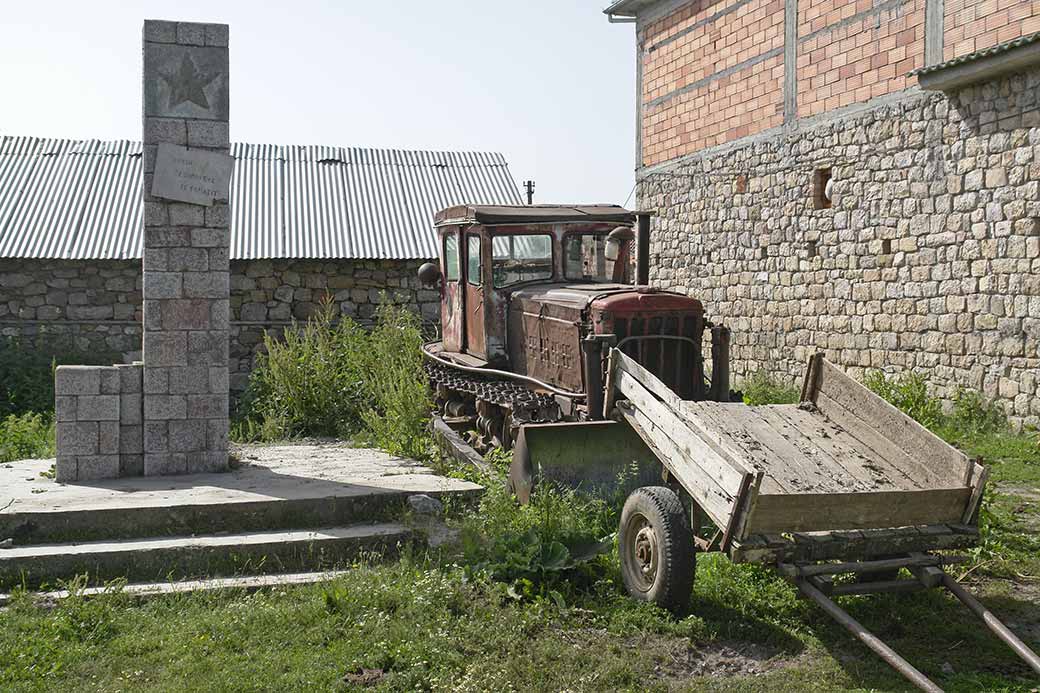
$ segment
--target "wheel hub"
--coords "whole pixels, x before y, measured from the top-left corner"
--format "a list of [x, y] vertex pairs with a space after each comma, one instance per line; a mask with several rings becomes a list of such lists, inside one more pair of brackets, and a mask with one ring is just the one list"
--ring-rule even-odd
[[634, 565], [639, 583], [644, 590], [650, 590], [657, 576], [659, 551], [657, 535], [653, 528], [644, 518], [640, 518], [642, 526], [635, 533], [633, 543]]

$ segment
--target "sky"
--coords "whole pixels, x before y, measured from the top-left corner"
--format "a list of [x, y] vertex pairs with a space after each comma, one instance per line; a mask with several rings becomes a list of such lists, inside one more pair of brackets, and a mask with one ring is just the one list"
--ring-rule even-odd
[[609, 24], [602, 10], [609, 0], [445, 0], [437, 3], [414, 0], [267, 0], [198, 0], [158, 1], [76, 0], [5, 1], [0, 21], [0, 134], [93, 139], [141, 139], [141, 25], [144, 18], [228, 23], [230, 27], [231, 137], [239, 142], [502, 152], [516, 181], [535, 180], [537, 203], [625, 203], [634, 185], [634, 30], [632, 24]]

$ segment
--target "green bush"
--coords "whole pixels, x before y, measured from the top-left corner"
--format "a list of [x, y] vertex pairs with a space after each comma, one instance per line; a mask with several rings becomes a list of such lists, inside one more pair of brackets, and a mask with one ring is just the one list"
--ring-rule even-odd
[[328, 303], [304, 325], [286, 329], [281, 340], [267, 332], [264, 341], [266, 353], [261, 355], [251, 376], [250, 385], [240, 407], [240, 415], [233, 428], [236, 439], [273, 441], [306, 436], [350, 438], [358, 433], [392, 454], [424, 457], [428, 452], [427, 426], [431, 403], [421, 355], [422, 334], [418, 317], [402, 308], [384, 305], [379, 308], [376, 326], [369, 332], [347, 318], [333, 324], [334, 306]]
[[519, 506], [500, 479], [487, 479], [479, 510], [468, 518], [463, 527], [463, 543], [466, 562], [471, 570], [508, 585], [508, 595], [519, 600], [550, 596], [565, 583], [589, 586], [607, 570], [607, 563], [598, 557], [612, 550], [617, 521], [616, 507], [606, 501], [582, 495], [576, 491], [543, 484], [535, 490], [528, 505]]
[[344, 320], [337, 324], [332, 324], [333, 306], [328, 305], [301, 327], [296, 324], [284, 330], [281, 339], [267, 331], [264, 336], [265, 353], [260, 355], [251, 376], [249, 388], [241, 405], [245, 415], [235, 430], [249, 430], [253, 437], [268, 441], [303, 436], [347, 436], [360, 426], [364, 397], [359, 354], [362, 350], [363, 330], [352, 321]]
[[365, 437], [390, 454], [421, 458], [430, 455], [430, 439], [428, 433], [428, 424], [433, 405], [421, 353], [423, 337], [418, 316], [406, 310], [384, 303], [378, 310], [376, 327], [362, 339], [361, 363], [364, 376], [361, 380], [364, 403], [361, 416], [365, 429]]
[[439, 472], [478, 483], [485, 488], [477, 511], [465, 514], [461, 527], [464, 564], [472, 575], [502, 583], [505, 595], [516, 600], [550, 598], [559, 603], [562, 594], [573, 594], [589, 588], [604, 578], [620, 579], [614, 564], [610, 560], [620, 511], [629, 492], [637, 486], [637, 470], [633, 468], [619, 474], [616, 491], [607, 498], [590, 496], [580, 491], [546, 482], [537, 485], [527, 505], [519, 505], [502, 478], [511, 463], [511, 453], [495, 448], [484, 457], [495, 467], [492, 473], [479, 472], [447, 458], [441, 459]]
[[18, 339], [11, 337], [0, 340], [0, 417], [29, 412], [40, 412], [52, 410], [54, 406], [54, 369], [56, 365], [73, 364], [89, 365], [111, 363], [119, 361], [119, 355], [111, 353], [86, 353], [71, 346], [68, 341], [46, 336], [33, 340]]
[[54, 425], [50, 417], [42, 414], [29, 412], [21, 415], [11, 414], [0, 420], [0, 463], [23, 459], [53, 457], [55, 448], [55, 438]]
[[993, 400], [988, 400], [979, 392], [958, 386], [953, 397], [953, 407], [948, 419], [947, 425], [969, 435], [981, 435], [1003, 431], [1008, 428], [1007, 418], [1000, 404]]
[[926, 427], [932, 429], [939, 427], [944, 421], [941, 401], [928, 393], [926, 380], [922, 374], [907, 371], [899, 376], [888, 377], [882, 371], [871, 371], [865, 375], [864, 384], [872, 391]]
[[799, 390], [789, 385], [780, 383], [775, 380], [765, 371], [758, 371], [743, 383], [743, 390], [744, 402], [749, 405], [784, 404], [798, 403], [800, 395]]

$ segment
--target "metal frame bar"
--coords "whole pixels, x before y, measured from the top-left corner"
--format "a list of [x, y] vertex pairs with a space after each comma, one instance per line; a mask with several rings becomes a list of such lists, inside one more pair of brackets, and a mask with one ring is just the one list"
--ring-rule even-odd
[[[905, 557], [879, 560], [811, 565], [777, 564], [778, 571], [790, 579], [802, 593], [820, 606], [824, 611], [920, 689], [930, 693], [943, 693], [941, 689], [829, 598], [828, 593], [836, 595], [881, 593], [912, 591], [936, 587], [944, 587], [981, 619], [992, 632], [1006, 644], [1036, 672], [1040, 675], [1040, 657], [960, 584], [939, 567], [942, 563], [957, 562], [949, 557], [940, 557], [917, 553]], [[910, 569], [916, 578], [844, 585], [832, 585], [831, 576], [838, 573], [868, 573], [880, 570], [904, 567]]]
[[930, 693], [943, 693], [943, 690], [931, 681], [880, 639], [868, 630], [807, 580], [799, 578], [794, 581], [800, 591], [815, 602], [836, 621], [847, 629], [858, 639], [903, 675], [921, 690]]

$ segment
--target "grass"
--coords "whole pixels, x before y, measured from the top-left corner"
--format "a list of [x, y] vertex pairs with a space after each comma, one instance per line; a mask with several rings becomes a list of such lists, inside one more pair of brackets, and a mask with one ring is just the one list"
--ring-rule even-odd
[[753, 374], [743, 382], [743, 390], [744, 402], [750, 405], [783, 404], [797, 403], [800, 395], [799, 390], [789, 384], [777, 382], [766, 371], [760, 371]]
[[[76, 592], [54, 605], [41, 605], [22, 593], [0, 617], [0, 691], [334, 691], [371, 689], [387, 691], [674, 691], [907, 691], [907, 682], [768, 569], [736, 565], [718, 554], [700, 555], [691, 611], [678, 617], [625, 596], [614, 555], [584, 550], [615, 530], [618, 503], [585, 499], [567, 491], [541, 488], [531, 506], [519, 508], [498, 484], [484, 477], [488, 489], [475, 513], [449, 503], [450, 521], [462, 529], [462, 546], [430, 552], [410, 552], [396, 563], [359, 562], [350, 573], [318, 586], [165, 596], [138, 603], [115, 588], [101, 598], [85, 599]], [[998, 492], [987, 497], [983, 541], [966, 578], [992, 609], [1040, 647], [1038, 501], [1028, 496], [1040, 486], [1040, 451], [1031, 437], [1014, 433], [973, 410], [943, 432], [972, 454], [986, 454]], [[1025, 666], [963, 607], [937, 590], [924, 593], [840, 599], [849, 612], [948, 691], [1031, 691], [1036, 687]], [[756, 396], [760, 401], [785, 394], [763, 380]], [[474, 478], [469, 470], [447, 467], [443, 471]]]
[[[481, 691], [725, 690], [738, 691], [809, 690], [907, 690], [901, 679], [767, 570], [734, 566], [718, 555], [701, 558], [691, 614], [677, 619], [657, 608], [625, 598], [613, 572], [580, 589], [562, 588], [563, 607], [552, 599], [515, 600], [498, 583], [477, 578], [442, 555], [414, 555], [394, 565], [359, 565], [350, 573], [321, 586], [170, 596], [136, 604], [118, 591], [90, 601], [74, 595], [52, 608], [41, 608], [22, 596], [0, 621], [0, 689], [6, 691], [75, 690], [194, 691], [351, 691], [344, 678], [376, 670], [378, 691], [444, 690]], [[1031, 685], [1016, 660], [963, 610], [940, 594], [845, 600], [848, 610], [950, 691], [1027, 691]], [[994, 606], [1006, 614], [1026, 606], [1007, 597]], [[727, 676], [699, 664], [707, 657], [723, 670], [755, 676]]]

